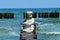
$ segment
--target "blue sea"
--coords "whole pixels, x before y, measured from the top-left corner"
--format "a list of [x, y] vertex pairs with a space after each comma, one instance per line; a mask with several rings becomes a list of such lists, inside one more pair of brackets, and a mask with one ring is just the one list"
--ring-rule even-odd
[[[11, 8], [13, 9], [10, 8], [8, 9], [0, 9], [1, 14], [2, 13], [4, 13], [9, 12], [7, 13], [11, 12], [14, 13], [14, 18], [12, 19], [2, 19], [4, 18], [0, 19], [0, 40], [20, 40], [20, 30], [22, 29], [22, 25], [19, 23], [22, 23], [24, 21], [23, 14], [24, 12], [29, 11], [38, 12], [36, 13], [41, 12], [56, 12], [54, 11], [60, 12], [60, 8], [22, 8], [16, 9], [18, 8]], [[60, 31], [60, 17], [58, 18], [37, 18], [35, 19], [36, 25], [36, 30], [37, 28], [36, 32], [37, 36], [37, 40], [60, 40], [60, 34], [54, 34], [57, 32], [59, 33]], [[52, 34], [51, 33], [47, 33], [49, 32], [56, 32]], [[40, 33], [43, 32], [47, 32], [43, 34]]]

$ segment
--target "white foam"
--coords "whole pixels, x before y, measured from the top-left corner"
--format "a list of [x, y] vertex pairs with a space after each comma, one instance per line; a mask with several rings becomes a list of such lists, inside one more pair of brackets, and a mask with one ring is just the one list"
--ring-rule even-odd
[[42, 34], [60, 34], [60, 32], [39, 32]]

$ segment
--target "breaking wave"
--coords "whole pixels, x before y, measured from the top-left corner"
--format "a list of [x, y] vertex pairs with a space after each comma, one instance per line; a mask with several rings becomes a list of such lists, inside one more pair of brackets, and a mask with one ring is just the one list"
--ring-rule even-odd
[[44, 20], [40, 20], [35, 22], [37, 27], [37, 31], [38, 33], [43, 32], [60, 32], [60, 23], [59, 22], [60, 20], [51, 20], [47, 21], [47, 20], [42, 21]]
[[3, 36], [19, 36], [19, 33], [18, 33], [14, 31], [10, 28], [5, 28], [1, 27], [0, 30], [0, 37]]

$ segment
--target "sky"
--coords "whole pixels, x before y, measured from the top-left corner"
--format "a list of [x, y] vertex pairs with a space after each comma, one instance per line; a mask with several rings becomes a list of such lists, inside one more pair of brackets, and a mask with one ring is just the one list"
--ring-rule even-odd
[[60, 0], [0, 0], [0, 8], [60, 8]]

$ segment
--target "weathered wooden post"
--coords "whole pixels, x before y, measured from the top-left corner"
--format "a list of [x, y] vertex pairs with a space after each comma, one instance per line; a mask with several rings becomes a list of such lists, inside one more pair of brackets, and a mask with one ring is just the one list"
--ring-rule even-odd
[[27, 11], [26, 13], [26, 17], [23, 23], [22, 22], [23, 28], [20, 33], [20, 40], [37, 40], [36, 33], [36, 27], [35, 20], [33, 16], [33, 12], [31, 11]]

